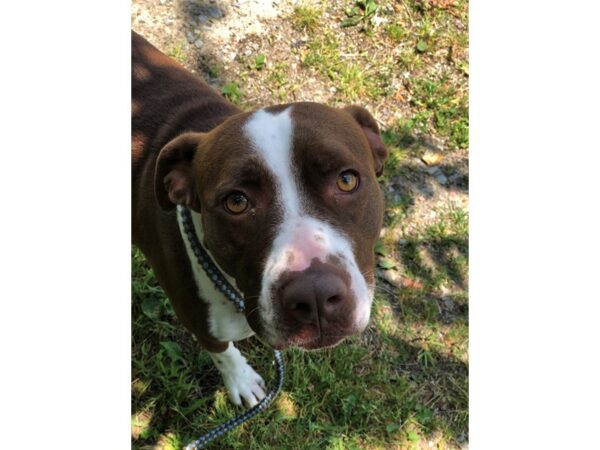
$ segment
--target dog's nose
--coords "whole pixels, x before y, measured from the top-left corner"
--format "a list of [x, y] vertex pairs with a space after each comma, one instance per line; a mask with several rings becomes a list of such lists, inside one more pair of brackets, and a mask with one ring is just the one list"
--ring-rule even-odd
[[285, 286], [281, 294], [282, 305], [288, 318], [299, 323], [318, 325], [324, 321], [329, 322], [334, 321], [336, 316], [349, 302], [348, 287], [341, 277], [333, 273], [313, 273], [296, 277]]

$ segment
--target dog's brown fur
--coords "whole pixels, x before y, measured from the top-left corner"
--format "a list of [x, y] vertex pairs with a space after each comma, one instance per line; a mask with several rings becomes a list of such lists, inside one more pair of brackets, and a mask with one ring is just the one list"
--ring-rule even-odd
[[[254, 193], [260, 205], [273, 204], [275, 186], [268, 173], [247, 149], [250, 144], [239, 130], [250, 113], [243, 113], [194, 75], [160, 52], [139, 35], [132, 33], [132, 141], [133, 243], [141, 249], [153, 268], [157, 278], [170, 300], [180, 321], [197, 337], [201, 345], [211, 352], [223, 352], [228, 344], [215, 339], [209, 332], [207, 304], [200, 298], [173, 209], [176, 204], [184, 204], [196, 211], [204, 210], [205, 244], [208, 249], [219, 249], [213, 254], [217, 262], [233, 276], [248, 300], [248, 309], [255, 310], [260, 289], [262, 264], [273, 238], [276, 219], [268, 208], [254, 211], [253, 221], [224, 214], [215, 204], [215, 191], [225, 174], [239, 173], [252, 167], [263, 186]], [[353, 106], [340, 110], [313, 103], [295, 103], [291, 112], [294, 123], [293, 163], [301, 176], [313, 190], [305, 193], [308, 198], [314, 198], [312, 215], [326, 219], [345, 233], [355, 245], [356, 260], [367, 281], [373, 282], [373, 249], [382, 220], [383, 200], [376, 178], [381, 173], [387, 154], [374, 119], [364, 108]], [[328, 186], [335, 185], [336, 172], [332, 172], [342, 154], [361, 172], [361, 188], [351, 199], [328, 192]], [[261, 328], [256, 315], [247, 319], [255, 332]], [[280, 105], [266, 110], [278, 111], [289, 105]], [[324, 150], [315, 155], [315, 145]]]

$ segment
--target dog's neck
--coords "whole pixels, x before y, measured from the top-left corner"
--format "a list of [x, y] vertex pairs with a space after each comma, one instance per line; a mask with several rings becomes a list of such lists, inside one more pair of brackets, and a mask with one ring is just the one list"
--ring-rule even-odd
[[[186, 229], [183, 217], [179, 206], [177, 217], [181, 235], [192, 267], [199, 297], [208, 303], [209, 309], [209, 321], [211, 334], [218, 339], [224, 341], [237, 341], [248, 337], [254, 334], [247, 321], [246, 317], [232, 300], [232, 298], [217, 287], [211, 275], [206, 272], [202, 264], [197, 258], [193, 249], [193, 243]], [[204, 233], [201, 214], [191, 210], [190, 216], [193, 226], [193, 231], [200, 245], [204, 244]], [[240, 291], [234, 278], [219, 266], [209, 249], [204, 246], [204, 249], [225, 280], [238, 292]]]

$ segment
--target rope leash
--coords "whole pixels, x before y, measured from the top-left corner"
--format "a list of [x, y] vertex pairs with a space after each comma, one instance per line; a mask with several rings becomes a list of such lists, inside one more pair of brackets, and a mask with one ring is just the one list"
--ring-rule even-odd
[[[211, 280], [216, 288], [222, 292], [235, 306], [238, 312], [243, 312], [245, 308], [245, 300], [223, 275], [210, 256], [200, 243], [194, 229], [191, 213], [187, 208], [178, 205], [177, 209], [185, 232], [197, 261]], [[193, 450], [202, 449], [211, 442], [251, 419], [271, 404], [280, 392], [284, 381], [284, 367], [282, 355], [279, 350], [274, 350], [275, 361], [277, 366], [276, 379], [276, 386], [268, 392], [264, 398], [251, 408], [231, 419], [211, 429], [205, 434], [187, 446], [184, 450]]]
[[283, 360], [280, 352], [275, 349], [274, 353], [277, 366], [277, 384], [275, 388], [270, 391], [261, 401], [251, 408], [239, 415], [222, 424], [215, 427], [195, 441], [187, 446], [184, 450], [195, 450], [203, 448], [212, 441], [222, 436], [238, 426], [249, 420], [266, 408], [277, 396], [280, 392], [283, 385], [284, 377], [284, 371]]

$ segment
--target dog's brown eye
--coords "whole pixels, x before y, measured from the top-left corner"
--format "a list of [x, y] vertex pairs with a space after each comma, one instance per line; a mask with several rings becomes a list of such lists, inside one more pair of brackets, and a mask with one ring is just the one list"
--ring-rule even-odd
[[343, 192], [348, 193], [355, 191], [357, 189], [359, 182], [358, 175], [353, 171], [350, 170], [342, 172], [338, 177], [337, 180], [337, 185], [339, 189]]
[[236, 214], [240, 214], [245, 211], [248, 207], [249, 203], [247, 197], [243, 193], [239, 192], [234, 192], [228, 196], [225, 200], [224, 204], [226, 209], [231, 213]]

